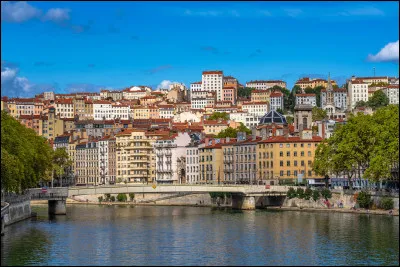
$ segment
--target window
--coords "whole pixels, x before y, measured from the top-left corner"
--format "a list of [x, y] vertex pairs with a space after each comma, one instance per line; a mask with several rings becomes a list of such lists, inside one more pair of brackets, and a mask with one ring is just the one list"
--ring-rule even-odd
[[308, 177], [311, 177], [312, 175], [312, 171], [308, 171]]
[[287, 157], [290, 157], [290, 151], [287, 152]]
[[304, 147], [304, 144], [302, 142], [301, 147]]
[[297, 161], [295, 159], [294, 164], [294, 166], [297, 166]]
[[296, 175], [297, 177], [298, 173], [295, 169], [294, 174], [295, 177]]
[[283, 161], [280, 161], [280, 166], [283, 167]]
[[281, 150], [280, 155], [280, 157], [283, 157], [283, 152]]
[[282, 148], [283, 146], [283, 144], [280, 144], [279, 147]]
[[308, 156], [311, 156], [311, 151], [308, 151]]
[[286, 147], [289, 148], [290, 146], [290, 144], [286, 144]]
[[297, 157], [297, 151], [294, 152], [294, 157]]
[[290, 161], [287, 161], [287, 166], [290, 166]]
[[287, 172], [287, 176], [290, 177], [291, 173], [289, 169]]
[[301, 161], [301, 166], [304, 166], [304, 161]]
[[283, 176], [284, 175], [284, 171], [280, 171], [280, 176]]
[[301, 151], [301, 155], [303, 158], [304, 154], [304, 151]]

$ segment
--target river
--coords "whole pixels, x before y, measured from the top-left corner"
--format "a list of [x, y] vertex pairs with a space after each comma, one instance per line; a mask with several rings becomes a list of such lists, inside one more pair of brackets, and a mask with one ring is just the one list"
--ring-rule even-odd
[[1, 265], [184, 265], [399, 265], [399, 217], [384, 215], [349, 214], [341, 213], [257, 210], [253, 211], [236, 211], [229, 209], [216, 209], [204, 207], [127, 206], [68, 205], [67, 215], [49, 218], [47, 214], [47, 204], [31, 207], [38, 215], [36, 219], [28, 220], [6, 227], [5, 234], [1, 239]]

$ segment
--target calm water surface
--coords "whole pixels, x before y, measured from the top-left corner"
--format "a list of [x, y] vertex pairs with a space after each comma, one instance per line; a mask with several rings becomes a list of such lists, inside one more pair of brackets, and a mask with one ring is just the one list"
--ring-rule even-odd
[[220, 210], [209, 208], [189, 207], [117, 206], [71, 205], [67, 209], [67, 215], [49, 218], [47, 214], [47, 206], [36, 206], [32, 209], [38, 213], [37, 220], [20, 222], [6, 228], [5, 236], [1, 237], [1, 265], [234, 265], [399, 265], [399, 217], [329, 213], [313, 213], [291, 211], [275, 212], [262, 210], [250, 211], [234, 211], [227, 209]]

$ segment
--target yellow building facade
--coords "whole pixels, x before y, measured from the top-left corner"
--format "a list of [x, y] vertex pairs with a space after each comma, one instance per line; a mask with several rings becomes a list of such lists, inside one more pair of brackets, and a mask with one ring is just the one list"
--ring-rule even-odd
[[312, 164], [314, 159], [315, 151], [322, 138], [318, 136], [311, 136], [311, 130], [305, 133], [303, 132], [301, 137], [296, 137], [274, 136], [258, 142], [256, 150], [257, 158], [257, 172], [258, 180], [269, 181], [293, 180], [297, 179], [299, 174], [303, 174], [303, 179], [310, 179], [321, 178], [312, 171]]

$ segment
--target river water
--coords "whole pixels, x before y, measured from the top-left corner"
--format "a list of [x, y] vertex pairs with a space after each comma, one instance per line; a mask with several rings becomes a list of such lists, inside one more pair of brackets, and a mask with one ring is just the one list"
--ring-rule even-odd
[[276, 211], [257, 210], [253, 211], [236, 211], [228, 209], [217, 209], [202, 207], [122, 206], [72, 205], [67, 206], [67, 215], [49, 218], [47, 214], [47, 205], [33, 206], [33, 211], [38, 213], [36, 220], [28, 220], [6, 227], [5, 235], [1, 239], [1, 265], [166, 265], [399, 265], [399, 217], [372, 215], [318, 212]]

